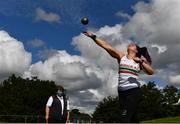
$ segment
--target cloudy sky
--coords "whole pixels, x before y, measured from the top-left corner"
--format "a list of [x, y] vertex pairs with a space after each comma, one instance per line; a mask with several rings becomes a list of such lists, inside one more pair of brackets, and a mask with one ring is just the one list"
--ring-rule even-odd
[[[83, 112], [92, 113], [94, 110], [97, 103], [107, 96], [112, 95], [117, 95], [117, 76], [118, 66], [116, 61], [107, 54], [103, 49], [98, 46], [90, 39], [81, 34], [82, 31], [88, 30], [94, 33], [99, 37], [104, 39], [116, 48], [125, 52], [126, 52], [127, 43], [134, 42], [142, 46], [148, 47], [153, 61], [152, 65], [156, 72], [154, 76], [149, 76], [142, 74], [140, 77], [142, 83], [150, 81], [155, 81], [158, 86], [162, 87], [166, 85], [174, 85], [178, 87], [180, 86], [180, 71], [179, 67], [180, 55], [180, 0], [107, 0], [26, 0], [8, 0], [4, 1], [0, 0], [0, 79], [1, 81], [5, 79], [10, 75], [14, 73], [25, 78], [33, 76], [38, 76], [38, 78], [45, 80], [54, 80], [57, 84], [61, 84], [67, 89], [71, 104], [71, 109], [76, 108]], [[83, 17], [88, 17], [90, 21], [89, 26], [84, 26], [80, 24], [80, 19]]]

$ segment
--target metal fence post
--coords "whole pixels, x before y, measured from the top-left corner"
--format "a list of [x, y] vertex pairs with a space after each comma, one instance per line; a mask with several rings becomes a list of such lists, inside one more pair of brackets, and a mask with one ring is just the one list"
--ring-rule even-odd
[[27, 123], [27, 116], [25, 114], [25, 123]]

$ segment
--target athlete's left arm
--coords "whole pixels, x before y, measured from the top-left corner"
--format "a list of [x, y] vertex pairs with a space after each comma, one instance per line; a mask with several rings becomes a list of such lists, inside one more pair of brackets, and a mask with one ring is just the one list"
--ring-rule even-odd
[[154, 71], [152, 67], [151, 66], [144, 57], [141, 58], [135, 57], [134, 60], [139, 63], [140, 63], [140, 65], [145, 73], [149, 75], [153, 75], [154, 73]]
[[150, 64], [146, 63], [148, 62], [143, 61], [141, 65], [145, 73], [149, 75], [153, 75], [154, 73], [154, 71]]

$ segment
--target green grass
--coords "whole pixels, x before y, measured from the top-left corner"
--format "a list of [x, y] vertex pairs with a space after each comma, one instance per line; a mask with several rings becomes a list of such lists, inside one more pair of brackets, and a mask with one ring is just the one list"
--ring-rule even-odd
[[178, 117], [173, 117], [163, 118], [151, 120], [141, 122], [143, 123], [180, 123], [180, 116], [176, 116]]

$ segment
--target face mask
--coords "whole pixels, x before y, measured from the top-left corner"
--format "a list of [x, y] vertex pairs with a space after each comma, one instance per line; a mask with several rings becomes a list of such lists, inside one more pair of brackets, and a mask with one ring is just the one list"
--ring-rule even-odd
[[63, 92], [59, 90], [58, 89], [57, 94], [59, 97], [63, 96]]

